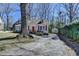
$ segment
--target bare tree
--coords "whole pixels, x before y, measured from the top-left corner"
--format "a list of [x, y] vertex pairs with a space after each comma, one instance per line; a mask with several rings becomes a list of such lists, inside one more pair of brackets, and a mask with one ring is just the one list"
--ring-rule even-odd
[[13, 7], [14, 5], [18, 6], [18, 4], [14, 4], [6, 3], [3, 4], [2, 2], [0, 5], [1, 6], [0, 11], [0, 17], [3, 19], [4, 23], [4, 27], [6, 27], [6, 30], [10, 30], [10, 24], [11, 24], [9, 20], [12, 20], [8, 18], [12, 17], [12, 14], [17, 11], [20, 11], [18, 9]]
[[7, 25], [7, 30], [10, 30], [10, 28], [9, 25], [10, 27], [9, 19], [13, 13], [13, 12], [20, 11], [16, 9], [18, 8], [13, 8], [13, 5], [17, 5], [18, 7], [18, 4], [14, 4], [6, 3], [4, 4], [0, 4], [0, 6], [4, 6], [2, 8], [1, 14], [2, 18], [5, 18], [7, 22], [6, 21]]
[[36, 14], [41, 20], [48, 19], [50, 8], [49, 10], [49, 5], [51, 4], [45, 3], [39, 3], [38, 5], [37, 3], [37, 8], [35, 16]]
[[72, 22], [75, 18], [77, 15], [78, 6], [79, 4], [77, 3], [66, 3], [68, 4], [63, 4], [66, 11], [66, 13], [69, 18], [70, 22]]
[[6, 15], [7, 25], [7, 30], [11, 30], [9, 28], [9, 15], [11, 11], [10, 6], [9, 4], [5, 4], [4, 9], [4, 14]]
[[1, 16], [3, 17], [5, 15], [7, 17], [5, 17], [7, 21], [7, 30], [10, 30], [9, 24], [10, 26], [9, 22], [9, 18], [11, 11], [12, 13], [12, 7], [11, 9], [10, 4], [0, 4], [4, 7], [3, 8]]
[[[29, 3], [28, 6], [27, 10], [28, 8], [28, 15], [29, 21], [32, 17], [32, 13], [35, 12], [33, 10], [33, 3]], [[33, 11], [34, 12], [32, 12], [32, 11]]]

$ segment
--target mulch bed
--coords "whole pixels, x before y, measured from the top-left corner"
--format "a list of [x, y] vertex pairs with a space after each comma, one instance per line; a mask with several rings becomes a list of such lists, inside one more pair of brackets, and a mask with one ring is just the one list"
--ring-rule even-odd
[[57, 35], [59, 36], [60, 40], [64, 41], [66, 45], [67, 45], [71, 48], [75, 50], [73, 51], [75, 51], [77, 56], [79, 56], [79, 43], [73, 42], [69, 40], [70, 39], [60, 34]]

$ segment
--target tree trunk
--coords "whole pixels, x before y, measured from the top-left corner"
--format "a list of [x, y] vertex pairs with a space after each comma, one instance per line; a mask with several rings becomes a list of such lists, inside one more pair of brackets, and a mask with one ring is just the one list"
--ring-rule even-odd
[[70, 15], [69, 13], [70, 22], [72, 22], [74, 16], [72, 16], [73, 10], [73, 4], [71, 3], [69, 3], [69, 11]]
[[26, 16], [26, 5], [28, 4], [24, 3], [22, 3], [20, 4], [21, 14], [21, 34], [24, 36], [28, 35], [27, 34], [27, 22], [26, 19], [27, 21]]
[[9, 20], [7, 15], [7, 29], [9, 32]]

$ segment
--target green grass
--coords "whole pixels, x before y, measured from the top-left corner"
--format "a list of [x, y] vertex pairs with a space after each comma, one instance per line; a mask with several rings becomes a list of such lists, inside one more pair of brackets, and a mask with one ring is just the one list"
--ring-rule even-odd
[[15, 38], [17, 34], [18, 33], [5, 32], [0, 32], [0, 52], [5, 50], [8, 49], [15, 47], [15, 44], [20, 44], [18, 45], [30, 43], [35, 41], [35, 38], [29, 38], [31, 37], [25, 38], [18, 38], [20, 39]]
[[16, 36], [17, 35], [19, 35], [17, 33], [5, 32], [0, 32], [0, 46], [1, 44], [5, 44], [16, 43], [29, 43], [35, 41], [35, 40], [29, 37], [27, 38], [21, 38], [17, 39]]

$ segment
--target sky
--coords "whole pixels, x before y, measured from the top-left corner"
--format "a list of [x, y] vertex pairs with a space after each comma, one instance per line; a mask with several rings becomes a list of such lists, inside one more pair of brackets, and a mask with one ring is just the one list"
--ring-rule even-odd
[[[10, 6], [11, 12], [9, 14], [10, 17], [8, 18], [11, 18], [13, 23], [15, 23], [19, 18], [20, 20], [20, 9], [19, 4], [14, 3], [16, 4], [12, 3], [11, 3], [9, 4]], [[0, 4], [0, 11], [2, 11], [6, 8], [8, 4], [5, 4], [7, 3], [3, 4]], [[6, 14], [4, 12], [3, 20], [6, 22]]]
[[[11, 18], [13, 23], [15, 23], [18, 19], [19, 21], [21, 17], [20, 13], [21, 15], [20, 10], [19, 4], [15, 3], [9, 3], [9, 4], [12, 9], [11, 13], [8, 15], [12, 16], [9, 18]], [[50, 4], [51, 12], [50, 11], [50, 16], [53, 15], [53, 11], [54, 12], [54, 16], [57, 17], [59, 15], [57, 13], [59, 12], [57, 12], [59, 8], [59, 4], [57, 4], [53, 3], [55, 4]], [[6, 4], [1, 5], [3, 4], [0, 4], [0, 11], [1, 11], [5, 10], [3, 9], [6, 8], [7, 4], [5, 3]], [[36, 5], [38, 4], [34, 4], [33, 3], [34, 7], [33, 9], [34, 9], [33, 13], [37, 12], [36, 11]], [[6, 17], [4, 13], [4, 17], [3, 17], [6, 23]], [[65, 9], [61, 8], [61, 10], [65, 11]], [[50, 17], [49, 17], [50, 19], [52, 18]]]
[[[13, 10], [10, 14], [11, 17], [9, 18], [11, 18], [13, 23], [15, 23], [18, 19], [19, 21], [21, 17], [20, 14], [20, 9], [19, 4], [15, 3], [10, 3], [9, 6], [10, 4], [10, 8], [14, 9]], [[50, 7], [52, 9], [50, 14], [52, 15], [53, 13], [53, 9], [54, 11], [53, 7], [54, 8], [57, 10], [54, 10], [57, 11], [58, 6], [55, 7], [56, 4], [51, 4]], [[0, 4], [0, 12], [2, 10], [3, 12], [4, 9], [4, 7], [5, 9], [8, 4], [4, 3], [6, 4]], [[36, 11], [36, 5], [39, 3], [35, 4], [32, 5], [34, 5], [33, 10], [34, 10], [33, 13], [37, 12]], [[6, 23], [6, 15], [3, 16], [5, 17], [3, 17]], [[54, 15], [55, 16], [57, 16], [57, 13], [55, 12]], [[51, 18], [51, 17], [50, 16], [50, 18]]]
[[[15, 23], [18, 19], [19, 21], [21, 17], [20, 14], [20, 9], [19, 4], [13, 3], [11, 3], [9, 4], [12, 9], [15, 10], [14, 12], [13, 10], [10, 14], [11, 17], [9, 18], [11, 18], [13, 23]], [[6, 9], [7, 4], [5, 3], [6, 4], [1, 5], [3, 4], [0, 4], [0, 12], [2, 10], [3, 11], [5, 7]], [[33, 13], [35, 13], [36, 9], [35, 9], [37, 4], [34, 4], [34, 9]], [[54, 7], [56, 5], [54, 4], [52, 5], [51, 3], [51, 8], [55, 8]], [[4, 19], [6, 23], [6, 16], [4, 14]], [[55, 12], [55, 17], [57, 15]], [[59, 7], [55, 7], [56, 8], [57, 8]], [[17, 10], [18, 11], [16, 11], [16, 10]], [[51, 14], [52, 14], [52, 13], [51, 12]]]
[[11, 13], [11, 15], [13, 19], [13, 23], [14, 23], [21, 18], [20, 13], [20, 8], [18, 4], [12, 4], [14, 5], [10, 4], [13, 6], [11, 6], [14, 10], [15, 8], [15, 11]]
[[[13, 3], [9, 3], [10, 7], [12, 10], [10, 14], [9, 13], [10, 17], [10, 20], [11, 18], [13, 23], [14, 23], [18, 20], [20, 20], [21, 16], [20, 10], [20, 6], [19, 5], [21, 4]], [[51, 11], [50, 14], [49, 19], [50, 18], [51, 19], [53, 18], [51, 17], [50, 17], [51, 16], [53, 15], [53, 11], [54, 12], [54, 16], [58, 16], [57, 11], [59, 7], [59, 5], [58, 5], [54, 3], [55, 4], [50, 4]], [[0, 4], [0, 11], [3, 11], [6, 7], [8, 4], [4, 3], [6, 4]], [[34, 10], [32, 14], [33, 14], [37, 11], [37, 7], [35, 7], [39, 4], [37, 3], [33, 4], [34, 6], [33, 5], [33, 10]], [[6, 19], [6, 15], [4, 14], [3, 20], [4, 18], [5, 22], [7, 22]], [[64, 10], [62, 7], [61, 10]], [[56, 7], [56, 5], [57, 5], [57, 6]]]

